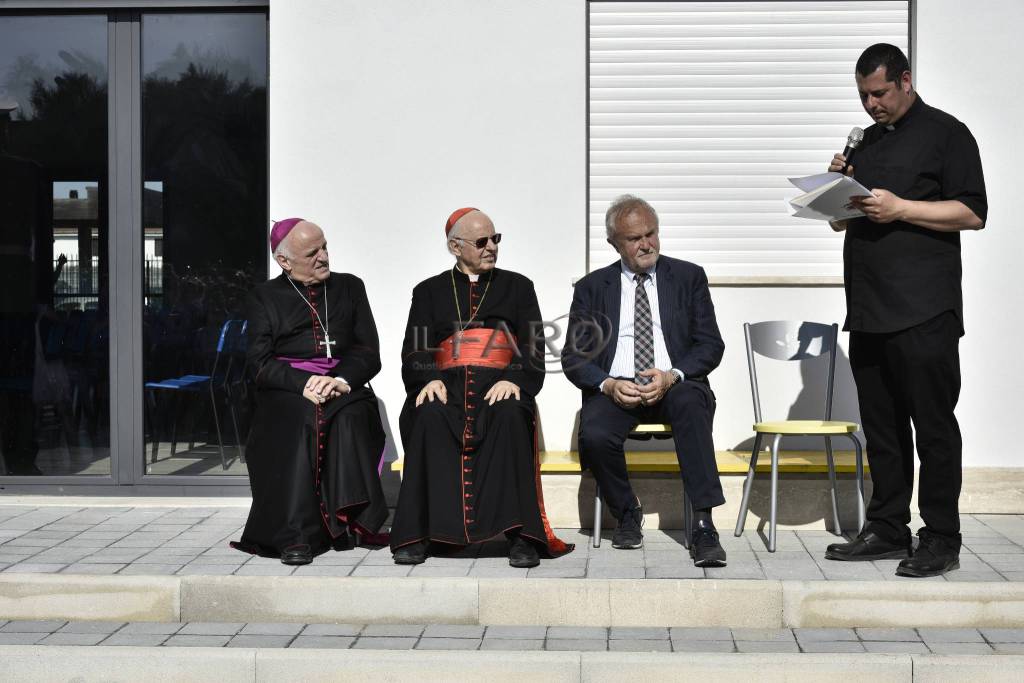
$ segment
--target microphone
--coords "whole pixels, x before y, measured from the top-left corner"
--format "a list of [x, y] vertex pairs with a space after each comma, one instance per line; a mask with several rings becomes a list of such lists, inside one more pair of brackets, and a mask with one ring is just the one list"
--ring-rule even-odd
[[852, 158], [854, 152], [863, 140], [864, 132], [860, 127], [853, 127], [848, 136], [846, 146], [843, 151], [843, 155], [846, 160], [843, 167], [838, 171], [842, 174], [845, 174]]

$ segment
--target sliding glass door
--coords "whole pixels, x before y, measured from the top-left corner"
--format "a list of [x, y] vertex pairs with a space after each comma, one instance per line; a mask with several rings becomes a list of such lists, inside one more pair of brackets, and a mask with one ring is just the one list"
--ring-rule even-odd
[[267, 276], [267, 9], [143, 10], [0, 12], [0, 489], [20, 486], [245, 484], [244, 451], [251, 393], [244, 358], [244, 295]]

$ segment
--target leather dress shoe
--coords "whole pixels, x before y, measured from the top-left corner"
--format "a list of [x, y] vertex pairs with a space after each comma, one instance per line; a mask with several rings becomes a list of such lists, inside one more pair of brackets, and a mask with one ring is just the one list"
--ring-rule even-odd
[[517, 568], [530, 568], [538, 566], [540, 563], [539, 555], [535, 546], [527, 539], [517, 534], [515, 537], [509, 539], [509, 566]]
[[303, 565], [310, 564], [313, 559], [312, 550], [308, 544], [296, 544], [284, 548], [281, 553], [280, 560], [284, 565]]
[[899, 576], [920, 578], [938, 576], [959, 568], [959, 550], [953, 543], [946, 539], [930, 533], [926, 530], [919, 532], [920, 544], [911, 557], [900, 562], [895, 573]]
[[423, 563], [427, 555], [427, 547], [426, 543], [422, 541], [417, 542], [402, 546], [396, 549], [393, 554], [393, 559], [395, 564], [404, 565], [414, 565]]
[[691, 540], [690, 553], [696, 567], [726, 567], [726, 552], [721, 546], [717, 530], [712, 526], [699, 526], [695, 529]]
[[642, 507], [638, 501], [635, 507], [625, 509], [612, 536], [612, 547], [618, 549], [638, 549], [643, 547], [643, 535], [641, 530], [643, 522]]
[[831, 544], [826, 548], [825, 558], [830, 560], [843, 561], [869, 561], [885, 559], [903, 559], [910, 556], [910, 541], [909, 536], [905, 541], [895, 542], [886, 539], [872, 531], [864, 531], [852, 542]]

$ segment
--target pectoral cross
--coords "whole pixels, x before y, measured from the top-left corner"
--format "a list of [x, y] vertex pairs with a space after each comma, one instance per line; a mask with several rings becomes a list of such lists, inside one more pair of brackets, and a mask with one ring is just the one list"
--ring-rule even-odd
[[333, 358], [332, 353], [331, 346], [335, 345], [337, 341], [330, 339], [329, 333], [325, 332], [324, 340], [319, 342], [319, 345], [325, 347], [326, 351], [326, 356], [329, 360]]

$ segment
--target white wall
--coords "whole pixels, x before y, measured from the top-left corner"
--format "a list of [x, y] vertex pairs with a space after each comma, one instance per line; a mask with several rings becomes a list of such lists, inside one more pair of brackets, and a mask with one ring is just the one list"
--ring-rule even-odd
[[[489, 213], [503, 237], [498, 266], [524, 273], [534, 280], [544, 316], [551, 319], [568, 310], [572, 277], [584, 274], [586, 202], [585, 57], [585, 3], [580, 0], [454, 0], [367, 2], [363, 0], [275, 0], [270, 9], [270, 119], [271, 217], [300, 215], [320, 223], [328, 235], [333, 269], [353, 272], [365, 280], [381, 338], [384, 369], [372, 385], [385, 402], [394, 434], [404, 394], [400, 376], [400, 349], [413, 285], [451, 266], [442, 229], [449, 213], [460, 206], [476, 206]], [[559, 375], [551, 377], [539, 400], [548, 448], [567, 443], [579, 393]]]
[[[584, 274], [586, 209], [585, 116], [586, 0], [455, 0], [370, 2], [347, 0], [273, 0], [271, 7], [271, 217], [302, 215], [322, 224], [332, 245], [332, 268], [356, 273], [366, 281], [381, 336], [384, 370], [373, 385], [386, 404], [394, 433], [402, 400], [399, 354], [412, 285], [450, 265], [443, 243], [443, 223], [451, 209], [468, 204], [487, 210], [505, 236], [498, 265], [525, 273], [535, 281], [543, 313], [551, 319], [568, 310], [572, 278]], [[952, 0], [918, 2], [916, 70], [922, 97], [968, 123], [981, 145], [991, 208], [987, 230], [964, 235], [966, 335], [961, 347], [964, 385], [959, 411], [968, 465], [1019, 466], [1006, 429], [1021, 411], [1024, 377], [1013, 340], [1023, 332], [1013, 304], [1020, 297], [1013, 266], [1024, 242], [1010, 217], [1013, 150], [1023, 148], [1021, 60], [1015, 58], [1013, 28], [1024, 24], [1024, 5], [1008, 0], [976, 3], [968, 13]], [[741, 330], [743, 321], [788, 318], [843, 322], [844, 304], [842, 288], [713, 288], [713, 294], [727, 350], [723, 366], [711, 377], [718, 399], [715, 446], [728, 449], [749, 440], [752, 414]], [[561, 375], [551, 375], [539, 399], [546, 448], [568, 450], [579, 394]], [[839, 365], [836, 418], [858, 419], [845, 350]], [[795, 374], [764, 397], [768, 411], [780, 416], [801, 394], [802, 381]]]

